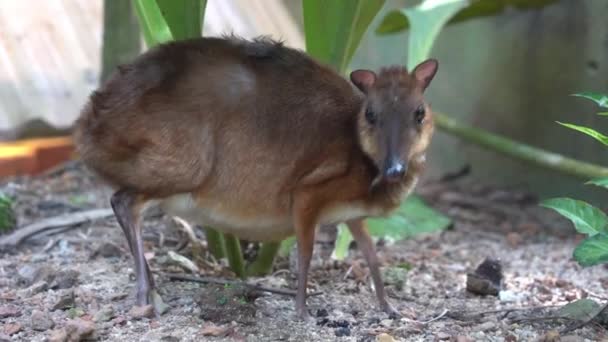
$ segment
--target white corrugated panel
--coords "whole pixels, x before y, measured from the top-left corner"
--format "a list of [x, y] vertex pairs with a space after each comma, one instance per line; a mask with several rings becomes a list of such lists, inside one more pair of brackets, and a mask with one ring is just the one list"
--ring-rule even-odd
[[[41, 118], [55, 126], [64, 127], [72, 123], [89, 93], [96, 87], [100, 70], [100, 56], [102, 36], [103, 0], [0, 0], [0, 131], [10, 130], [32, 119]], [[288, 45], [304, 49], [304, 40], [296, 24], [279, 0], [250, 1], [245, 0], [208, 0], [203, 35], [218, 35], [231, 32], [246, 37], [252, 37], [264, 34], [285, 40]]]

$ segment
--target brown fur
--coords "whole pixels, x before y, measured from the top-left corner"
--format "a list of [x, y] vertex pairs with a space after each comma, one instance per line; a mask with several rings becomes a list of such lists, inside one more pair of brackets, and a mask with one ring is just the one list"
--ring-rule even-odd
[[[172, 196], [186, 194], [200, 213], [199, 222], [243, 237], [259, 240], [279, 240], [295, 232], [298, 237], [303, 264], [311, 257], [315, 226], [335, 220], [357, 219], [370, 215], [383, 215], [396, 208], [413, 187], [424, 164], [423, 155], [432, 135], [432, 118], [429, 113], [423, 126], [404, 125], [404, 148], [398, 152], [408, 163], [408, 172], [399, 183], [374, 182], [378, 177], [386, 151], [381, 142], [382, 132], [369, 127], [364, 115], [367, 105], [406, 117], [422, 102], [422, 89], [415, 76], [400, 68], [382, 69], [367, 93], [363, 94], [332, 70], [317, 63], [302, 52], [284, 47], [281, 43], [264, 38], [251, 41], [231, 37], [227, 38], [203, 38], [166, 44], [150, 50], [131, 63], [120, 67], [100, 89], [92, 94], [77, 123], [74, 135], [77, 149], [85, 163], [117, 189], [126, 189], [144, 202], [151, 199], [170, 200]], [[305, 285], [307, 266], [299, 274]], [[302, 293], [298, 298], [299, 311], [303, 304]], [[288, 228], [274, 231], [269, 226]], [[360, 214], [350, 217], [351, 212]]]

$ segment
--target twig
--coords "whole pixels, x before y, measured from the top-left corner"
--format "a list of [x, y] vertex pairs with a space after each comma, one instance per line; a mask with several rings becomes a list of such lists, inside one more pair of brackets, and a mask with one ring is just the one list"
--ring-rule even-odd
[[461, 312], [450, 312], [448, 316], [451, 318], [464, 321], [465, 320], [472, 320], [478, 317], [486, 315], [493, 314], [504, 313], [501, 318], [502, 319], [506, 318], [510, 313], [514, 312], [527, 311], [531, 311], [550, 308], [559, 306], [557, 305], [547, 305], [543, 306], [539, 306], [519, 308], [507, 308], [476, 312], [470, 313], [459, 311]]
[[82, 223], [107, 217], [113, 215], [113, 211], [110, 209], [94, 209], [92, 210], [76, 212], [45, 219], [39, 221], [18, 229], [9, 235], [0, 238], [0, 250], [5, 250], [14, 248], [28, 238], [46, 231], [63, 227], [71, 227]]
[[[254, 290], [268, 292], [281, 295], [292, 296], [296, 296], [296, 291], [292, 290], [272, 288], [253, 284], [245, 282], [239, 281], [228, 280], [212, 277], [203, 277], [172, 273], [159, 273], [159, 274], [167, 277], [171, 280], [188, 281], [202, 283], [208, 283], [222, 285], [243, 285], [248, 287]], [[322, 292], [315, 292], [307, 295], [310, 296], [314, 296], [322, 294]]]
[[575, 321], [575, 319], [569, 317], [561, 316], [543, 316], [539, 317], [527, 317], [516, 319], [510, 321], [510, 324], [513, 324], [527, 322], [533, 322], [551, 320], [564, 320]]
[[444, 317], [448, 314], [449, 310], [448, 309], [444, 309], [444, 310], [442, 313], [435, 317], [429, 320], [425, 321], [419, 321], [419, 323], [423, 324], [427, 324], [438, 320]]
[[592, 322], [595, 318], [599, 317], [602, 313], [608, 309], [608, 302], [606, 302], [601, 308], [598, 312], [584, 320], [579, 321], [575, 324], [571, 326], [564, 329], [560, 332], [561, 334], [568, 333], [583, 327], [588, 324]]

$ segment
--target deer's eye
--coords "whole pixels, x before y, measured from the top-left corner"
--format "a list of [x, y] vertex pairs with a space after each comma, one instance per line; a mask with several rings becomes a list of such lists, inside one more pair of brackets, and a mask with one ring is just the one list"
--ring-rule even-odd
[[368, 108], [365, 113], [365, 117], [369, 124], [374, 125], [377, 121], [377, 115], [372, 110]]
[[416, 123], [418, 124], [422, 124], [424, 122], [425, 116], [425, 110], [424, 106], [420, 105], [422, 106], [418, 107], [414, 113]]

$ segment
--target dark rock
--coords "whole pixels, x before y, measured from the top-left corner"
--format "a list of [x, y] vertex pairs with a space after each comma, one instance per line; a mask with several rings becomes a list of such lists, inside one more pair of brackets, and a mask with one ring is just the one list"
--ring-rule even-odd
[[497, 296], [502, 288], [502, 282], [503, 278], [502, 271], [502, 267], [499, 261], [495, 259], [486, 258], [477, 268], [474, 272], [467, 274], [466, 288], [469, 292], [480, 295], [490, 295]]
[[57, 273], [51, 285], [51, 289], [66, 289], [71, 288], [78, 284], [79, 272], [75, 270], [67, 270], [65, 271], [61, 271]]
[[316, 313], [316, 317], [327, 317], [328, 315], [328, 311], [325, 309], [318, 309]]
[[334, 330], [335, 334], [337, 337], [350, 336], [351, 333], [350, 328], [346, 327], [340, 327]]
[[92, 256], [94, 257], [97, 256], [101, 256], [106, 258], [119, 257], [123, 254], [122, 250], [117, 246], [115, 244], [108, 242], [106, 242], [101, 245], [95, 251]]
[[31, 329], [39, 331], [45, 331], [53, 328], [55, 324], [50, 314], [46, 312], [44, 312], [37, 310], [33, 310], [31, 317]]
[[93, 322], [81, 319], [75, 319], [68, 321], [65, 328], [67, 335], [67, 341], [70, 342], [82, 341], [93, 335], [95, 329], [95, 325]]
[[339, 320], [335, 321], [332, 321], [327, 324], [328, 327], [337, 328], [347, 328], [351, 325], [350, 324], [348, 321], [344, 320]]

